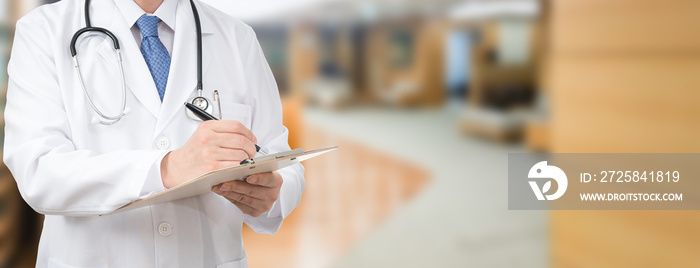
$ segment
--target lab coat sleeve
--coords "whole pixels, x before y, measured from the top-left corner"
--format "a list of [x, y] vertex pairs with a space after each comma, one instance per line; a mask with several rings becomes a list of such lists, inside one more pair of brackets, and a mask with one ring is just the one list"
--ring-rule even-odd
[[4, 161], [15, 178], [22, 197], [36, 211], [43, 214], [82, 216], [103, 214], [114, 210], [145, 195], [162, 188], [159, 170], [153, 170], [166, 152], [153, 150], [133, 151], [128, 150], [99, 154], [89, 150], [77, 150], [72, 141], [68, 117], [63, 102], [56, 64], [51, 44], [56, 41], [48, 34], [40, 21], [24, 18], [17, 23], [15, 40], [8, 69], [9, 79], [5, 117], [6, 123], [4, 149]]
[[[258, 139], [258, 143], [271, 153], [290, 150], [288, 143], [288, 131], [282, 124], [282, 108], [279, 94], [274, 77], [252, 29], [248, 28], [248, 54], [244, 55], [247, 60], [245, 65], [249, 91], [253, 93], [253, 119], [251, 129]], [[283, 219], [288, 216], [299, 203], [305, 186], [304, 169], [300, 163], [277, 171], [283, 178], [283, 183], [278, 199], [269, 211], [258, 217], [244, 215], [244, 221], [255, 231], [259, 233], [275, 233], [281, 226]]]

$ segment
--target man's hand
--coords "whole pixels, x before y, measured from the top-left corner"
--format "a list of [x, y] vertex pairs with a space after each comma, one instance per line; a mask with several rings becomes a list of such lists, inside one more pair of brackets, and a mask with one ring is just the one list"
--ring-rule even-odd
[[249, 176], [245, 181], [232, 181], [221, 184], [212, 188], [212, 191], [224, 197], [234, 204], [244, 213], [254, 217], [257, 217], [270, 210], [274, 202], [278, 199], [283, 180], [280, 174], [275, 172], [257, 174]]
[[167, 154], [161, 162], [161, 174], [163, 185], [167, 188], [171, 188], [208, 172], [224, 168], [238, 165], [242, 160], [254, 157], [256, 150], [255, 145], [258, 141], [251, 131], [238, 121], [218, 121], [212, 120], [203, 122], [184, 146]]

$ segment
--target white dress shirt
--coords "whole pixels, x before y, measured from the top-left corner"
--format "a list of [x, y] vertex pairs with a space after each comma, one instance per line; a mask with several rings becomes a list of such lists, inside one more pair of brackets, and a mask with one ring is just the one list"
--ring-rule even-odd
[[137, 20], [143, 15], [156, 16], [162, 20], [158, 27], [159, 38], [164, 45], [170, 55], [172, 56], [174, 39], [174, 32], [176, 29], [176, 16], [177, 6], [179, 1], [175, 0], [164, 0], [163, 2], [153, 14], [147, 13], [132, 0], [114, 0], [114, 1], [127, 23], [127, 24], [132, 26], [131, 29], [136, 43], [140, 47], [142, 39], [140, 30], [136, 25]]

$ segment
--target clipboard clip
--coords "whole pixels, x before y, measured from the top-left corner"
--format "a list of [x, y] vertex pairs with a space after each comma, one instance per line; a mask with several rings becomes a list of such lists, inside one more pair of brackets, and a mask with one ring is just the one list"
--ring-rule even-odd
[[241, 164], [239, 165], [243, 166], [251, 164], [255, 164], [255, 159], [245, 159], [239, 163]]
[[241, 161], [239, 165], [242, 166], [255, 164], [257, 162], [262, 162], [270, 160], [279, 159], [295, 155], [300, 154], [304, 152], [303, 149], [298, 148], [300, 149], [295, 149], [290, 151], [277, 153], [276, 154], [264, 155], [259, 157], [253, 158], [243, 159], [245, 160]]

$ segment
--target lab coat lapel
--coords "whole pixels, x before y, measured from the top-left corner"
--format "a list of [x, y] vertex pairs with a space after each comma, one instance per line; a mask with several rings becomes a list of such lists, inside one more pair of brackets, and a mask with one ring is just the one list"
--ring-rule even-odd
[[[161, 105], [155, 84], [149, 70], [131, 31], [130, 27], [111, 1], [97, 1], [100, 2], [110, 2], [114, 10], [111, 25], [106, 28], [111, 31], [118, 37], [121, 47], [125, 76], [127, 87], [141, 104], [145, 106], [150, 113], [155, 117], [157, 117]], [[108, 53], [114, 53], [98, 49], [98, 52], [107, 58], [113, 58], [114, 56]], [[112, 83], [122, 83], [118, 79]], [[135, 104], [127, 103], [127, 107]], [[99, 27], [99, 23], [94, 25]]]
[[[196, 92], [197, 76], [197, 34], [193, 14], [189, 1], [185, 0], [181, 0], [178, 4], [176, 19], [176, 26], [173, 48], [173, 52], [169, 75], [163, 102], [159, 115], [155, 133], [159, 133], [174, 119], [177, 114], [183, 117], [174, 120], [191, 120], [183, 116], [185, 108], [184, 103], [190, 100], [191, 93]], [[212, 33], [204, 29], [207, 24], [205, 20], [208, 14], [200, 6], [198, 8], [202, 22], [203, 32], [203, 73], [206, 73], [208, 67], [212, 60], [207, 49], [207, 37]], [[213, 96], [205, 96], [211, 101]], [[206, 81], [204, 83], [206, 87]]]

